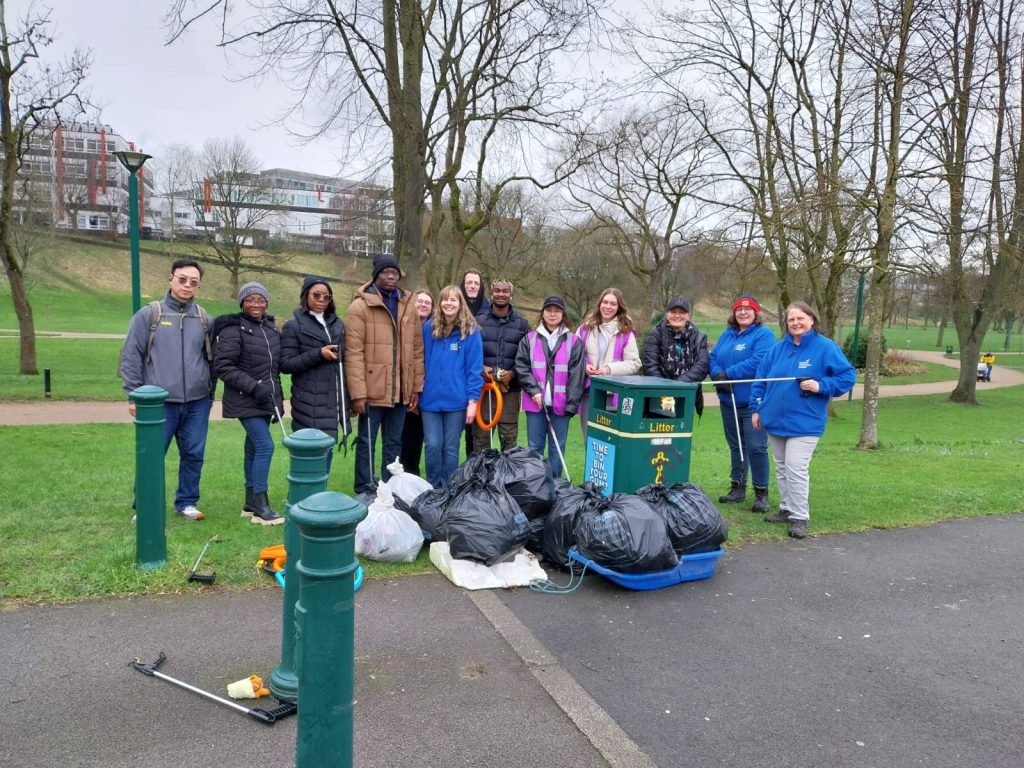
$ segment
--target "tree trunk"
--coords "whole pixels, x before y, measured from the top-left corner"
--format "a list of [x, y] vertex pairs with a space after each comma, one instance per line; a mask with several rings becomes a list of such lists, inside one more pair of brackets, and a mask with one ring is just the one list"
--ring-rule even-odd
[[34, 323], [33, 313], [24, 284], [24, 277], [8, 243], [9, 233], [7, 227], [1, 225], [3, 246], [0, 252], [3, 256], [3, 263], [11, 290], [11, 298], [19, 326], [19, 373], [23, 375], [38, 375]]

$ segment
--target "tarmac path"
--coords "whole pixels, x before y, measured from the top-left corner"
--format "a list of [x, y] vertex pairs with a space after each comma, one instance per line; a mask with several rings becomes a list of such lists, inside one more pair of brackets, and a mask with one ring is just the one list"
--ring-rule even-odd
[[[133, 423], [125, 401], [78, 401], [56, 400], [30, 401], [0, 401], [0, 426], [60, 424], [109, 423]], [[880, 386], [880, 397], [909, 395], [938, 394], [951, 392], [955, 385], [954, 380], [918, 384], [884, 384]], [[997, 366], [991, 383], [978, 383], [979, 390], [1024, 385], [1024, 371]], [[959, 368], [959, 361], [945, 357], [942, 352], [911, 351], [912, 356], [918, 360]], [[64, 338], [122, 338], [112, 334], [54, 334]], [[706, 389], [705, 406], [718, 407], [718, 400], [707, 385]], [[222, 419], [220, 400], [214, 404], [210, 419], [217, 420]], [[853, 399], [861, 399], [863, 395], [863, 384], [856, 384], [853, 393]]]

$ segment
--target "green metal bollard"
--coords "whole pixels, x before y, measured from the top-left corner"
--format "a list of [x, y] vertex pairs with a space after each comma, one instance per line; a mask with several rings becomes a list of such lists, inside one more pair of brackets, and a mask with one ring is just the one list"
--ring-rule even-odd
[[136, 468], [135, 491], [136, 513], [136, 548], [135, 567], [141, 569], [154, 569], [166, 564], [166, 519], [164, 441], [164, 403], [170, 393], [154, 385], [145, 385], [130, 392], [129, 397], [136, 408]]
[[307, 497], [325, 491], [328, 478], [326, 459], [327, 453], [335, 444], [335, 440], [322, 431], [314, 429], [301, 429], [284, 438], [284, 445], [290, 451], [291, 460], [288, 478], [289, 490], [285, 511], [284, 542], [287, 555], [285, 567], [285, 583], [282, 616], [281, 663], [272, 671], [269, 687], [272, 693], [281, 700], [298, 701], [299, 687], [294, 661], [295, 653], [294, 610], [298, 597], [299, 584], [295, 568], [300, 548], [300, 538], [298, 530], [291, 520], [290, 509]]
[[341, 493], [325, 492], [307, 498], [291, 509], [292, 523], [300, 529], [301, 543], [297, 572], [299, 579], [299, 600], [295, 607], [296, 661], [302, 698], [298, 711], [296, 738], [296, 768], [351, 768], [354, 755], [353, 732], [355, 683], [354, 664], [354, 579], [358, 564], [355, 557], [355, 528], [368, 512], [364, 505]]

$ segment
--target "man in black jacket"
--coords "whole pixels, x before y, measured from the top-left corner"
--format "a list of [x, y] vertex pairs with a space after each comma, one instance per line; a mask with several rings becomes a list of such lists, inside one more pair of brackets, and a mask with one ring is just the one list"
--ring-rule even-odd
[[[511, 307], [513, 285], [507, 279], [497, 279], [491, 286], [490, 308], [482, 312], [476, 318], [481, 330], [483, 345], [484, 377], [486, 381], [496, 380], [502, 392], [503, 406], [497, 427], [502, 451], [517, 446], [521, 387], [514, 370], [519, 341], [530, 331], [529, 323]], [[473, 427], [474, 451], [481, 451], [491, 446], [490, 432], [482, 429], [474, 422]], [[479, 403], [478, 411], [485, 422], [491, 421], [495, 406], [493, 395], [489, 390]]]

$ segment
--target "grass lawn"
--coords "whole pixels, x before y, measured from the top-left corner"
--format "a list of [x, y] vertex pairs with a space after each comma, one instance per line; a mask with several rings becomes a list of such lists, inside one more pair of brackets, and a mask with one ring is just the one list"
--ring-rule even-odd
[[[131, 499], [134, 457], [133, 428], [129, 425], [88, 425], [0, 428], [0, 455], [6, 457], [0, 479], [0, 536], [5, 543], [5, 557], [0, 560], [0, 602], [63, 601], [114, 594], [179, 592], [204, 588], [184, 581], [205, 539], [216, 532], [226, 540], [210, 547], [204, 565], [217, 571], [217, 589], [274, 588], [269, 577], [254, 568], [259, 548], [282, 540], [282, 528], [255, 526], [240, 518], [242, 430], [235, 421], [211, 424], [201, 506], [208, 519], [192, 524], [169, 514], [167, 527], [168, 565], [148, 573], [135, 571]], [[1024, 485], [1007, 479], [1024, 476], [1024, 426], [1018, 418], [1024, 387], [981, 392], [977, 408], [949, 404], [944, 395], [884, 399], [879, 408], [881, 450], [872, 453], [856, 451], [861, 403], [841, 401], [812, 462], [812, 534], [925, 524], [943, 519], [1024, 511]], [[728, 486], [728, 455], [717, 410], [709, 410], [694, 432], [690, 477], [714, 498]], [[731, 527], [729, 546], [786, 536], [784, 526], [770, 526], [738, 504], [721, 507]], [[271, 474], [271, 499], [279, 509], [286, 494], [287, 453], [279, 444]], [[369, 579], [432, 569], [424, 552], [413, 565], [363, 564]], [[353, 454], [336, 456], [328, 489], [351, 493]], [[567, 460], [575, 482], [582, 480], [583, 450], [577, 422], [570, 426]], [[174, 493], [174, 448], [168, 458], [168, 501]]]

